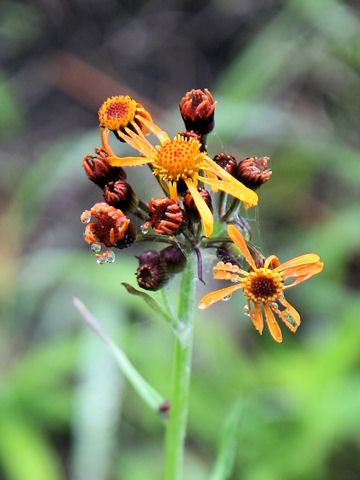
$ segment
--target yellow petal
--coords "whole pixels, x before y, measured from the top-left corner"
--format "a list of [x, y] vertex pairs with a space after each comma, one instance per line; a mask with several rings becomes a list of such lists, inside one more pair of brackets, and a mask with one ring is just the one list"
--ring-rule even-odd
[[203, 229], [204, 234], [207, 238], [210, 236], [213, 230], [213, 216], [211, 211], [206, 203], [198, 191], [197, 188], [191, 179], [187, 178], [185, 182], [192, 196], [197, 209], [201, 218]]
[[211, 186], [213, 190], [220, 190], [234, 197], [243, 202], [247, 208], [254, 206], [258, 203], [258, 196], [254, 191], [249, 189], [242, 184], [233, 177], [230, 179], [222, 180], [199, 176], [199, 180]]
[[123, 131], [117, 130], [118, 136], [126, 143], [137, 151], [142, 155], [146, 157], [150, 157], [156, 153], [156, 149], [144, 136], [140, 136], [128, 128], [126, 128], [126, 133], [121, 132]]
[[238, 285], [233, 285], [222, 289], [213, 291], [205, 295], [200, 301], [198, 305], [199, 310], [200, 309], [205, 309], [217, 302], [224, 299], [225, 298], [230, 296], [237, 290], [241, 289], [242, 285], [240, 284], [236, 284]]
[[161, 144], [162, 145], [163, 145], [170, 142], [170, 139], [166, 131], [163, 131], [162, 129], [152, 122], [139, 115], [135, 117], [144, 125], [145, 125], [148, 130], [158, 138]]
[[270, 332], [275, 341], [279, 342], [280, 344], [282, 341], [282, 334], [279, 326], [269, 305], [265, 303], [264, 306], [265, 313], [266, 317], [266, 321]]
[[256, 269], [255, 263], [251, 255], [244, 239], [242, 235], [238, 229], [233, 225], [228, 225], [227, 230], [228, 234], [231, 239], [236, 245], [240, 250], [242, 254], [247, 262], [252, 268], [253, 270], [257, 270]]
[[112, 156], [114, 157], [109, 157], [106, 159], [111, 166], [116, 167], [131, 167], [140, 166], [146, 164], [151, 163], [152, 160], [148, 158], [142, 157], [122, 157]]
[[[240, 182], [234, 177], [221, 167], [217, 163], [207, 156], [205, 160], [210, 170], [223, 180], [225, 189], [224, 189], [218, 184], [217, 188], [226, 192], [237, 198], [245, 203], [247, 208], [256, 205], [258, 201], [258, 197], [256, 193], [252, 190], [248, 188]], [[215, 187], [216, 185], [216, 180], [212, 180]], [[205, 173], [209, 169], [204, 168]]]
[[177, 196], [177, 182], [175, 182], [169, 181], [168, 188], [169, 186], [169, 194], [170, 198], [176, 202], [178, 201]]

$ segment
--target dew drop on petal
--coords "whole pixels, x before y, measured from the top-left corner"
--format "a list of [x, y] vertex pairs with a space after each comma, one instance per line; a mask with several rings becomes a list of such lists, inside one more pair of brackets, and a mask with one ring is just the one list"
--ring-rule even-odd
[[285, 314], [285, 319], [295, 328], [299, 327], [298, 326], [294, 319], [289, 312], [290, 311], [286, 311]]
[[99, 264], [104, 264], [106, 262], [106, 258], [99, 256], [100, 257], [96, 257], [96, 262]]
[[243, 308], [243, 313], [247, 316], [249, 317], [250, 316], [249, 309], [247, 305], [246, 304]]
[[101, 250], [101, 245], [94, 243], [92, 244], [91, 245], [91, 250], [95, 253], [99, 253]]
[[115, 253], [111, 250], [105, 259], [105, 262], [108, 263], [114, 263], [115, 261]]
[[226, 301], [225, 302], [231, 299], [232, 295], [228, 295], [224, 297], [223, 296], [222, 301]]
[[91, 214], [89, 211], [89, 214], [85, 217], [81, 217], [81, 219], [82, 223], [87, 224], [90, 222], [91, 218]]
[[203, 302], [200, 302], [198, 306], [199, 309], [205, 309], [207, 305]]
[[142, 233], [145, 235], [148, 233], [148, 227], [145, 227], [143, 224], [140, 228]]

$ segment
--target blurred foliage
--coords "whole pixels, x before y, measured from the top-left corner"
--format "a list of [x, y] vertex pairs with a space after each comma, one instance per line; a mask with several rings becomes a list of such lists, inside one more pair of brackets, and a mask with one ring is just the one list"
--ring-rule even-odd
[[[185, 478], [200, 480], [221, 474], [214, 465], [219, 445], [219, 456], [234, 453], [233, 480], [352, 480], [360, 477], [360, 331], [359, 327], [360, 189], [359, 133], [360, 25], [358, 5], [334, 0], [289, 0], [241, 10], [238, 2], [213, 0], [211, 8], [250, 21], [263, 11], [245, 37], [233, 42], [228, 66], [222, 69], [212, 90], [217, 101], [215, 136], [208, 140], [211, 154], [223, 150], [239, 158], [251, 155], [270, 155], [273, 177], [261, 190], [259, 206], [247, 213], [256, 243], [267, 253], [276, 253], [282, 261], [310, 250], [318, 253], [326, 265], [322, 274], [291, 292], [289, 298], [302, 314], [302, 325], [295, 336], [283, 329], [284, 343], [277, 346], [266, 333], [259, 337], [242, 311], [243, 301], [240, 295], [197, 316]], [[163, 424], [161, 418], [144, 406], [122, 376], [101, 342], [83, 324], [71, 301], [75, 294], [93, 311], [107, 333], [121, 346], [139, 370], [166, 399], [170, 393], [169, 379], [172, 354], [172, 335], [165, 323], [120, 285], [124, 281], [134, 285], [135, 252], [120, 252], [114, 265], [98, 266], [81, 237], [80, 213], [100, 196], [88, 184], [81, 166], [81, 157], [98, 145], [98, 132], [84, 127], [64, 129], [54, 106], [51, 126], [42, 125], [47, 136], [36, 131], [37, 122], [28, 116], [29, 102], [14, 93], [24, 79], [15, 68], [31, 50], [44, 26], [37, 5], [6, 1], [1, 6], [4, 69], [0, 76], [0, 125], [9, 130], [8, 143], [17, 135], [11, 154], [5, 147], [1, 149], [1, 196], [5, 207], [1, 209], [0, 348], [0, 478], [9, 480], [108, 479], [161, 479], [163, 456]], [[175, 132], [183, 128], [172, 103], [162, 124]], [[206, 255], [206, 275], [210, 275], [215, 255]], [[140, 168], [130, 177], [145, 189]], [[187, 87], [178, 83], [172, 94], [180, 98]], [[25, 85], [36, 98], [43, 85]], [[241, 405], [241, 415], [230, 417], [235, 405]], [[206, 290], [199, 285], [199, 296]]]

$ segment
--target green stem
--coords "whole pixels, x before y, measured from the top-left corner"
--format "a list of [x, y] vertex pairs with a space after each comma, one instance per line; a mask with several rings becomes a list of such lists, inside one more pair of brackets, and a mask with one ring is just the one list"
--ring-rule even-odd
[[182, 473], [184, 450], [184, 443], [186, 430], [191, 369], [192, 346], [193, 336], [193, 322], [195, 287], [194, 265], [196, 264], [194, 255], [189, 255], [186, 268], [183, 274], [180, 287], [178, 311], [178, 316], [182, 333], [175, 338], [174, 359], [172, 375], [172, 395], [168, 421], [166, 431], [166, 453], [165, 480], [180, 480], [182, 477]]

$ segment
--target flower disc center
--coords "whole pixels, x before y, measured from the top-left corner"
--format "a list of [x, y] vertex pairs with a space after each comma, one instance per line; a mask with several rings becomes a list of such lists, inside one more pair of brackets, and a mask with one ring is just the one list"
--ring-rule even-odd
[[256, 302], [265, 302], [274, 301], [281, 294], [282, 288], [282, 279], [279, 273], [267, 268], [262, 268], [250, 273], [245, 280], [244, 285], [244, 294], [249, 298]]
[[166, 180], [175, 181], [182, 179], [191, 178], [198, 173], [201, 167], [201, 164], [204, 159], [204, 153], [200, 152], [201, 145], [199, 141], [192, 138], [189, 139], [179, 135], [169, 143], [159, 147], [156, 159], [154, 162], [154, 174], [157, 175]]
[[105, 127], [109, 128], [111, 130], [118, 130], [127, 126], [134, 120], [136, 112], [136, 101], [128, 96], [114, 96], [106, 100], [100, 108], [98, 113], [99, 117], [100, 124]]

